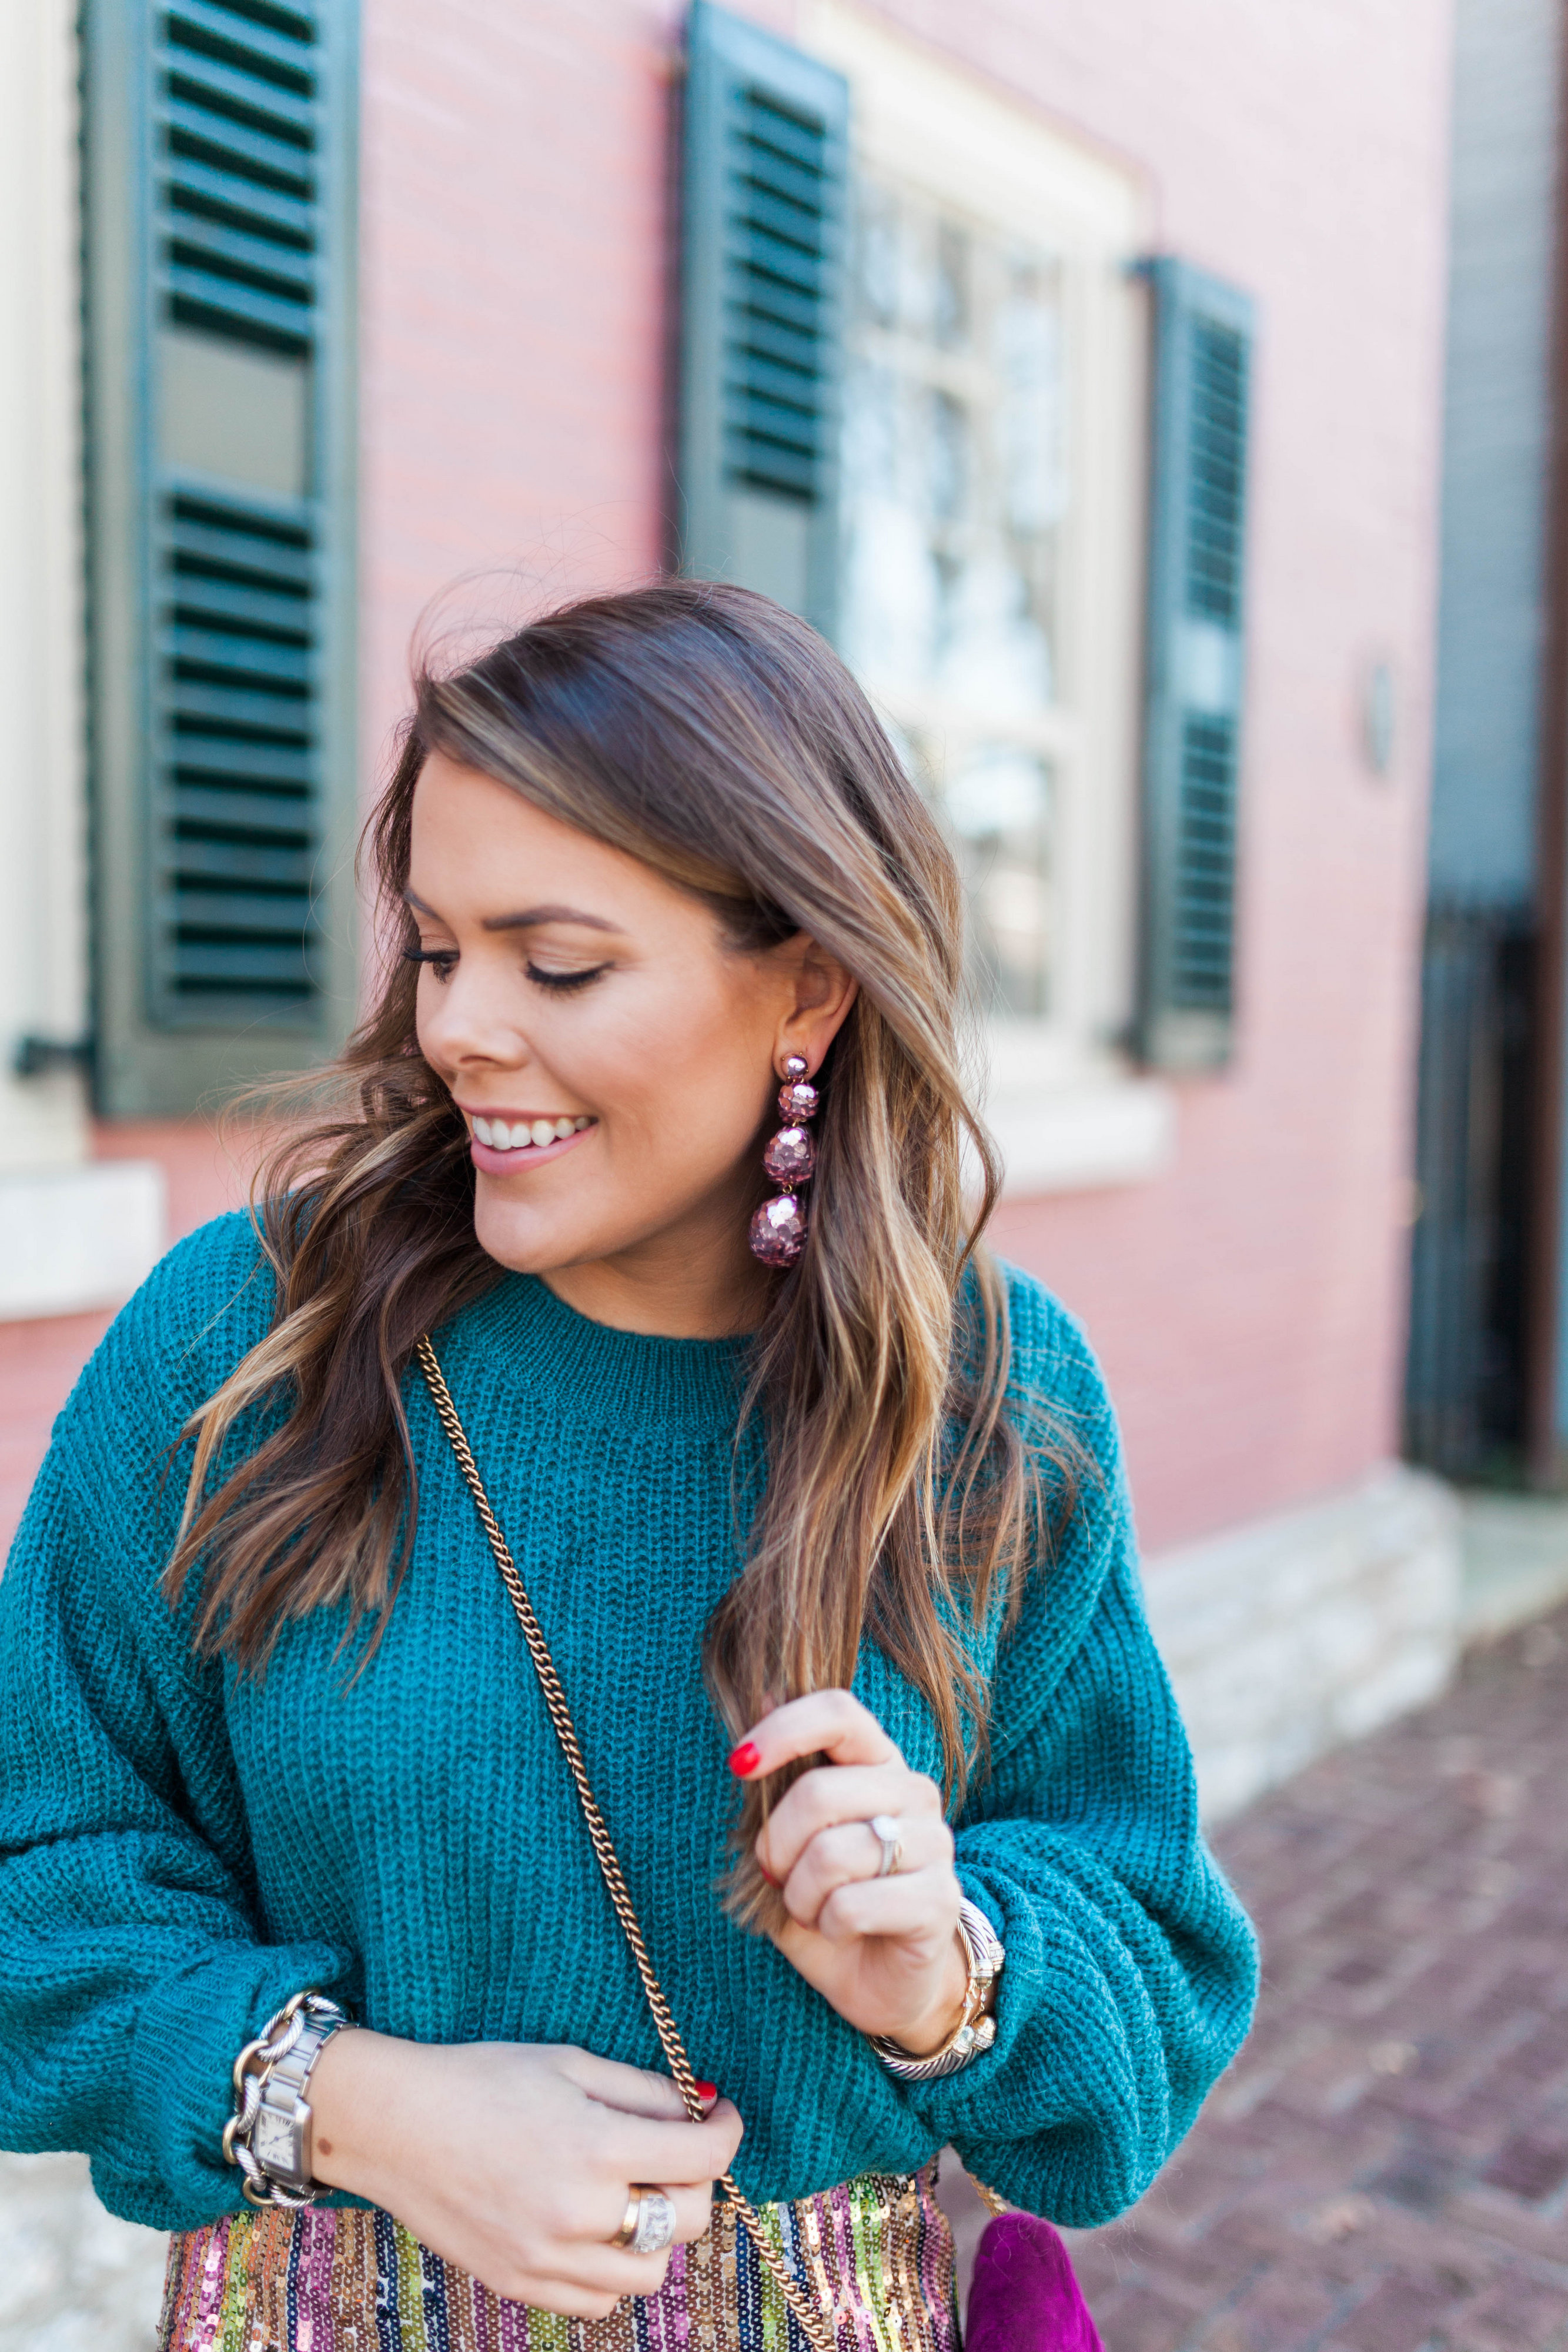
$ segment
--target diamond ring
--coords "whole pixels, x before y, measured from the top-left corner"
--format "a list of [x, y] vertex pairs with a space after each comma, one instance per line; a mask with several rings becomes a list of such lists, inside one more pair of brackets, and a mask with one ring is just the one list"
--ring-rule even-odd
[[640, 2254], [661, 2253], [674, 2242], [676, 2224], [675, 2210], [672, 2200], [660, 2189], [636, 2185], [631, 2189], [625, 2219], [611, 2243]]

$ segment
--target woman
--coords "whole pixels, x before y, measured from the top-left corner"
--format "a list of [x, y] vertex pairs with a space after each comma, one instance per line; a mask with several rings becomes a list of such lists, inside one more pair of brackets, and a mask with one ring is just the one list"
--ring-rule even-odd
[[[960, 1195], [965, 1131], [994, 1198], [993, 1163], [956, 1070], [960, 904], [953, 860], [856, 686], [805, 626], [745, 592], [675, 582], [558, 612], [448, 678], [427, 677], [372, 839], [394, 958], [340, 1071], [348, 1109], [308, 1122], [265, 1173], [256, 1221], [220, 1219], [175, 1248], [112, 1328], [60, 1420], [0, 1595], [0, 2114], [10, 2146], [85, 2148], [111, 2210], [173, 2231], [165, 2346], [376, 2344], [801, 2344], [778, 2275], [857, 2342], [952, 2346], [951, 2263], [931, 2160], [946, 2140], [1005, 2199], [1079, 2227], [1108, 2219], [1145, 2189], [1243, 2036], [1254, 1983], [1248, 1927], [1200, 1843], [1187, 1745], [1144, 1623], [1113, 1417], [1078, 1329], [1037, 1286], [981, 1256]], [[415, 1347], [424, 1333], [540, 1619], [658, 1977], [704, 2085], [685, 2098], [671, 2075], [501, 1580]], [[772, 2256], [711, 2201], [732, 2158]], [[780, 1082], [791, 1116], [762, 1168]]]

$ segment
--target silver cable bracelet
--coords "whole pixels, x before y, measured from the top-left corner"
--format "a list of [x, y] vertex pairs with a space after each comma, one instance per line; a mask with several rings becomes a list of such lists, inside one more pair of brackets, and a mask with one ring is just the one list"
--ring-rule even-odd
[[900, 2080], [915, 2083], [935, 2080], [956, 2072], [992, 2046], [996, 2036], [996, 2021], [985, 2010], [986, 2000], [1005, 1962], [1005, 1949], [986, 1913], [966, 1897], [960, 1897], [958, 1931], [968, 1958], [969, 1979], [959, 2024], [944, 2046], [925, 2057], [915, 2056], [887, 2036], [868, 2036], [883, 2065]]
[[268, 2020], [260, 2035], [241, 2051], [234, 2064], [235, 2111], [225, 2124], [222, 2142], [225, 2159], [242, 2170], [242, 2194], [252, 2206], [298, 2209], [312, 2204], [323, 2187], [310, 2177], [305, 2155], [311, 2111], [305, 2096], [311, 2073], [327, 2042], [339, 2031], [353, 2026], [353, 2020], [339, 2003], [314, 1990], [298, 1993]]

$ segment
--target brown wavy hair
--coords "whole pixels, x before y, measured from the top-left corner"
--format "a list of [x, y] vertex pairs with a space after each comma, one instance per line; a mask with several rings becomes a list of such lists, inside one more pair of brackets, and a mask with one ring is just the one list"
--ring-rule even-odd
[[[857, 977], [860, 992], [824, 1062], [810, 1235], [798, 1265], [774, 1278], [741, 1415], [761, 1415], [768, 1468], [765, 1492], [742, 1529], [747, 1563], [707, 1626], [704, 1667], [719, 1714], [737, 1735], [780, 1697], [849, 1684], [868, 1633], [929, 1703], [955, 1795], [984, 1747], [988, 1700], [967, 1636], [992, 1607], [1013, 1605], [1043, 1528], [1041, 1463], [1072, 1479], [1072, 1444], [1025, 1426], [1029, 1404], [1009, 1392], [1007, 1289], [976, 1242], [998, 1194], [998, 1159], [961, 1084], [957, 1039], [963, 971], [960, 881], [945, 839], [854, 680], [813, 631], [764, 598], [735, 587], [676, 581], [576, 603], [539, 619], [449, 676], [422, 672], [401, 758], [366, 832], [387, 956], [378, 995], [314, 1106], [257, 1171], [251, 1206], [277, 1286], [273, 1327], [203, 1409], [170, 1593], [203, 1564], [196, 1643], [259, 1670], [284, 1620], [348, 1599], [350, 1630], [392, 1606], [413, 1542], [418, 1488], [400, 1385], [416, 1340], [504, 1276], [475, 1239], [473, 1175], [465, 1122], [418, 1047], [406, 886], [413, 787], [432, 750], [504, 782], [542, 810], [634, 856], [709, 905], [741, 953], [807, 932]], [[766, 1796], [748, 1789], [732, 1900], [743, 1917], [764, 1916], [768, 1899], [749, 1856]], [[979, 1180], [978, 1211], [967, 1215], [959, 1158], [966, 1135]]]

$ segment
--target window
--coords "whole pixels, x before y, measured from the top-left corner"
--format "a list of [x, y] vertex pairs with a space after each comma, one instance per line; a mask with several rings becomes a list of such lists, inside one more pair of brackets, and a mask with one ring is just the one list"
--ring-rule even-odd
[[981, 1001], [993, 1014], [1049, 1020], [1057, 992], [1053, 807], [1062, 737], [1055, 720], [1069, 477], [1064, 412], [1062, 268], [1058, 257], [1009, 237], [915, 189], [865, 176], [859, 184], [844, 418], [841, 650], [897, 729], [912, 768], [945, 813], [969, 883], [972, 952]]
[[989, 1070], [988, 1110], [1017, 1191], [1101, 1182], [1150, 1172], [1169, 1150], [1173, 1097], [1137, 1066], [1213, 1067], [1228, 1048], [1242, 654], [1241, 587], [1250, 310], [1243, 298], [1176, 262], [1145, 263], [1145, 197], [1137, 177], [840, 0], [802, 0], [799, 48], [695, 0], [686, 91], [681, 466], [682, 561], [774, 593], [834, 636], [946, 824], [968, 883], [970, 964]]
[[946, 820], [969, 883], [971, 963], [990, 1070], [989, 1112], [1017, 1190], [1098, 1181], [1147, 1172], [1168, 1148], [1171, 1106], [1162, 1086], [1135, 1076], [1125, 1060], [1138, 1003], [1138, 775], [1145, 468], [1147, 292], [1134, 272], [1145, 242], [1143, 191], [1134, 176], [837, 0], [812, 0], [800, 24], [806, 47], [844, 73], [851, 88], [852, 218], [843, 389], [840, 643]]

